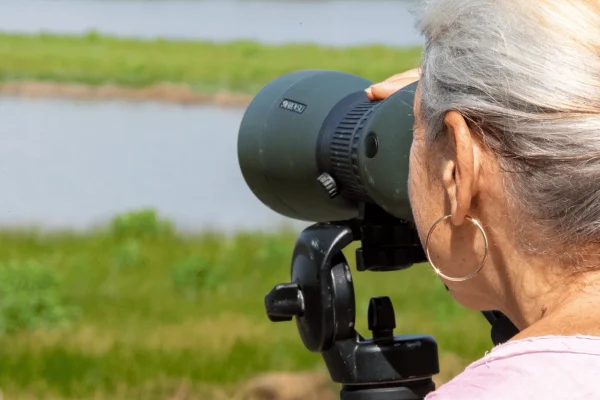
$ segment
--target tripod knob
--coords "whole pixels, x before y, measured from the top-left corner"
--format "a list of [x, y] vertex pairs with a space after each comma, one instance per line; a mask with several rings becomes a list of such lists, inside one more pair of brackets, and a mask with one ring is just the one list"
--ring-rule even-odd
[[269, 319], [273, 322], [291, 321], [294, 316], [301, 316], [304, 311], [304, 300], [298, 284], [294, 283], [276, 285], [265, 297], [265, 305]]
[[370, 299], [368, 311], [368, 328], [373, 332], [373, 340], [392, 339], [393, 337], [393, 331], [396, 327], [394, 308], [390, 298], [386, 296], [379, 297], [374, 297]]

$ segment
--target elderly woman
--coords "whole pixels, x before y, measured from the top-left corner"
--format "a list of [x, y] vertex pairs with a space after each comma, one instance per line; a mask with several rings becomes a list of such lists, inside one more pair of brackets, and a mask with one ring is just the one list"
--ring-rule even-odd
[[521, 331], [508, 342], [498, 346], [427, 399], [600, 399], [600, 384], [597, 377], [600, 370], [600, 3], [596, 0], [438, 0], [426, 2], [419, 23], [427, 41], [421, 68], [395, 76], [366, 90], [370, 99], [381, 99], [419, 79], [415, 103], [415, 122], [410, 164], [410, 198], [419, 233], [432, 265], [458, 303], [475, 310], [501, 310]]

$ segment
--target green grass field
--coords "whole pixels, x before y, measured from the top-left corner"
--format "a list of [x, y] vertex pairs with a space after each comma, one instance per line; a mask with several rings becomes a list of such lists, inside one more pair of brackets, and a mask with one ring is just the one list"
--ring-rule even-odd
[[381, 80], [397, 72], [417, 66], [420, 58], [421, 49], [394, 49], [377, 46], [342, 49], [325, 48], [314, 45], [290, 45], [271, 47], [251, 42], [238, 42], [223, 44], [214, 44], [206, 42], [173, 42], [161, 40], [149, 41], [119, 39], [90, 34], [80, 37], [40, 35], [32, 36], [0, 34], [0, 81], [34, 80], [41, 81], [84, 83], [96, 85], [108, 83], [129, 86], [143, 86], [165, 82], [185, 84], [199, 92], [208, 93], [223, 91], [252, 94], [260, 89], [266, 83], [282, 74], [299, 69], [331, 69], [354, 73], [375, 81]]
[[[233, 391], [241, 382], [265, 371], [300, 371], [324, 369], [320, 356], [305, 350], [293, 323], [272, 324], [265, 315], [263, 297], [274, 285], [288, 280], [290, 256], [298, 232], [284, 231], [275, 234], [241, 232], [231, 237], [213, 232], [182, 237], [150, 211], [116, 217], [108, 226], [84, 234], [67, 232], [41, 233], [34, 230], [0, 231], [0, 387], [6, 399], [170, 399], [183, 384], [189, 385], [191, 398], [208, 400], [215, 389]], [[185, 84], [202, 93], [222, 91], [252, 93], [277, 76], [293, 70], [312, 68], [334, 69], [358, 74], [376, 81], [418, 64], [421, 49], [391, 49], [381, 47], [330, 49], [307, 45], [269, 47], [247, 42], [223, 44], [121, 40], [91, 34], [83, 37], [27, 36], [0, 34], [0, 81], [43, 81], [142, 86], [166, 82]], [[390, 273], [354, 273], [359, 329], [366, 334], [366, 313], [369, 296], [389, 295], [396, 306], [398, 333], [424, 333], [436, 336], [439, 344], [443, 380], [450, 378], [468, 363], [482, 356], [491, 346], [487, 321], [478, 313], [466, 310], [454, 302], [427, 265], [420, 265], [406, 271]], [[348, 258], [353, 262], [353, 249], [348, 249]]]
[[[304, 371], [324, 368], [320, 357], [304, 349], [293, 323], [270, 323], [262, 306], [264, 296], [275, 284], [287, 281], [292, 247], [298, 232], [285, 231], [275, 234], [247, 232], [228, 237], [215, 232], [182, 237], [148, 210], [117, 217], [105, 228], [86, 233], [40, 233], [28, 230], [0, 233], [0, 387], [8, 398], [123, 398], [168, 399], [182, 382], [188, 382], [196, 398], [211, 399], [207, 393], [216, 387], [231, 388], [263, 371]], [[370, 295], [389, 295], [396, 305], [398, 333], [428, 333], [438, 338], [443, 379], [449, 378], [467, 363], [480, 357], [491, 347], [488, 324], [478, 313], [465, 310], [453, 301], [425, 264], [406, 271], [390, 273], [354, 273], [359, 329], [366, 334], [366, 307]]]

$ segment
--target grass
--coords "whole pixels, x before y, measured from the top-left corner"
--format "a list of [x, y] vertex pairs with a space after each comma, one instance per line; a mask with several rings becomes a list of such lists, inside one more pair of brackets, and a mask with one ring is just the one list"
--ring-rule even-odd
[[[276, 284], [289, 280], [289, 262], [297, 232], [282, 231], [276, 234], [243, 231], [231, 237], [212, 232], [184, 237], [150, 211], [118, 216], [103, 229], [78, 234], [66, 232], [40, 233], [34, 230], [0, 231], [0, 387], [5, 397], [12, 399], [119, 399], [142, 398], [149, 400], [172, 398], [183, 387], [196, 398], [209, 399], [215, 388], [228, 392], [245, 380], [265, 371], [299, 371], [323, 369], [321, 357], [305, 350], [293, 323], [272, 324], [266, 317], [262, 298]], [[380, 47], [333, 49], [309, 45], [265, 46], [249, 42], [221, 44], [208, 43], [125, 40], [90, 34], [82, 37], [34, 36], [0, 34], [0, 82], [30, 80], [138, 87], [167, 82], [188, 85], [196, 91], [206, 93], [224, 91], [252, 94], [275, 77], [293, 70], [313, 68], [333, 69], [354, 73], [375, 81], [418, 64], [421, 49], [395, 49]], [[406, 271], [390, 273], [354, 273], [358, 329], [366, 335], [366, 315], [369, 296], [389, 295], [396, 306], [398, 333], [426, 333], [437, 337], [442, 367], [441, 381], [446, 380], [491, 347], [488, 324], [481, 315], [458, 306], [426, 265], [418, 265]], [[352, 249], [348, 249], [347, 257], [353, 263]]]
[[[122, 398], [167, 399], [185, 383], [198, 398], [210, 399], [202, 391], [208, 388], [231, 388], [263, 371], [298, 371], [324, 369], [321, 357], [304, 349], [293, 323], [272, 323], [265, 317], [263, 297], [274, 285], [288, 280], [290, 256], [298, 232], [285, 231], [275, 234], [244, 232], [228, 237], [215, 232], [182, 237], [151, 211], [116, 217], [106, 228], [84, 234], [61, 232], [43, 234], [30, 230], [0, 232], [0, 269], [34, 264], [46, 274], [24, 274], [18, 280], [24, 289], [5, 291], [0, 286], [0, 304], [13, 303], [17, 309], [24, 310], [37, 324], [13, 323], [13, 328], [0, 335], [0, 387], [8, 398], [96, 398]], [[452, 300], [442, 285], [424, 264], [405, 271], [390, 273], [354, 273], [359, 330], [366, 333], [366, 309], [368, 298], [374, 295], [389, 295], [396, 306], [398, 333], [425, 333], [434, 335], [439, 342], [443, 381], [480, 356], [491, 347], [488, 324], [480, 314], [465, 310]], [[27, 276], [53, 275], [42, 282], [57, 282], [48, 293], [47, 308], [72, 311], [58, 323], [24, 301], [23, 290], [31, 289], [33, 280]], [[0, 306], [0, 318], [8, 311]]]
[[285, 73], [300, 69], [332, 69], [356, 74], [375, 81], [381, 80], [397, 72], [417, 66], [422, 52], [420, 48], [398, 49], [375, 46], [339, 49], [308, 45], [265, 46], [257, 43], [244, 41], [221, 44], [206, 42], [119, 39], [91, 33], [80, 37], [71, 36], [0, 34], [0, 82], [30, 80], [92, 84], [114, 84], [133, 87], [140, 87], [164, 82], [188, 85], [198, 92], [210, 93], [220, 91], [253, 94], [271, 80]]

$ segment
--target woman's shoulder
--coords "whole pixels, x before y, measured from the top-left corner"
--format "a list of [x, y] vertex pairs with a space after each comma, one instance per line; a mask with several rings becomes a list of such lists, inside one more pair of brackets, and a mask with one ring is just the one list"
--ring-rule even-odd
[[577, 399], [600, 398], [600, 386], [597, 382], [597, 372], [600, 368], [600, 336], [547, 336], [523, 339], [507, 343], [496, 347], [482, 358], [466, 368], [464, 372], [428, 396], [426, 400], [473, 399], [486, 400], [509, 399], [514, 400], [539, 398], [550, 399]]

